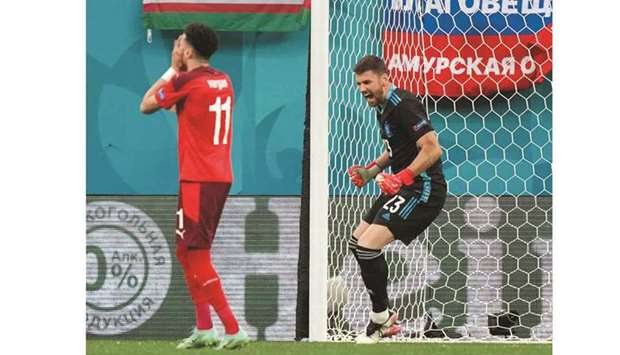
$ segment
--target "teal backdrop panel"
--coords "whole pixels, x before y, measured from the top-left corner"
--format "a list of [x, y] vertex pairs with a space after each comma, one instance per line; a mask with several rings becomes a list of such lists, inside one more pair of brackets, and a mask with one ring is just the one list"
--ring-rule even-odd
[[[139, 105], [143, 94], [169, 66], [172, 42], [179, 33], [172, 31], [153, 31], [152, 43], [146, 43], [146, 33], [141, 24], [142, 9], [139, 1], [110, 0], [106, 1], [88, 0], [87, 7], [87, 194], [160, 195], [176, 194], [178, 187], [176, 137], [177, 133], [175, 113], [159, 112], [149, 116], [140, 114]], [[219, 32], [220, 47], [210, 64], [230, 74], [235, 89], [236, 99], [233, 120], [233, 139], [232, 156], [235, 181], [230, 192], [235, 195], [299, 195], [301, 190], [301, 171], [308, 45], [308, 28], [301, 31], [289, 33], [261, 33]]]

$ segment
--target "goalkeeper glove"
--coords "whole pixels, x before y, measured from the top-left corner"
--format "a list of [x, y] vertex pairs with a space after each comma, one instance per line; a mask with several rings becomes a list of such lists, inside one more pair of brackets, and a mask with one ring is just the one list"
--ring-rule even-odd
[[409, 169], [405, 168], [395, 175], [383, 173], [378, 174], [376, 181], [381, 191], [387, 195], [393, 195], [399, 192], [403, 184], [404, 185], [412, 185], [414, 178], [413, 172]]
[[363, 167], [358, 165], [351, 166], [347, 171], [350, 178], [354, 185], [360, 188], [364, 186], [367, 182], [373, 178], [383, 170], [376, 162], [377, 161], [373, 161], [367, 165]]

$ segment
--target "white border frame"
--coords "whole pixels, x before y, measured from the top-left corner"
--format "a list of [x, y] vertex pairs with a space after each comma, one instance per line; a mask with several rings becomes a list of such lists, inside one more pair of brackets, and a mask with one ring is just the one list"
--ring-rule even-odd
[[311, 42], [310, 65], [310, 112], [311, 116], [310, 125], [310, 220], [309, 229], [310, 233], [309, 268], [309, 340], [314, 341], [327, 341], [327, 281], [328, 273], [327, 268], [329, 191], [328, 180], [329, 163], [328, 146], [329, 114], [328, 104], [329, 94], [329, 1], [313, 1], [311, 9]]

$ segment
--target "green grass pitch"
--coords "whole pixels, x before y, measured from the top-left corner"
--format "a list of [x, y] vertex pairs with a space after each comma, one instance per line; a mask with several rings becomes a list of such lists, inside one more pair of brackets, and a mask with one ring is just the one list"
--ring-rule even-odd
[[144, 341], [126, 340], [87, 340], [87, 355], [150, 355], [222, 353], [261, 355], [275, 354], [280, 355], [338, 355], [345, 354], [366, 355], [387, 354], [461, 355], [551, 355], [551, 344], [522, 344], [514, 343], [502, 344], [492, 343], [488, 344], [474, 343], [385, 343], [374, 345], [357, 345], [349, 343], [269, 342], [253, 342], [243, 349], [217, 351], [209, 349], [176, 350], [177, 341], [142, 340]]

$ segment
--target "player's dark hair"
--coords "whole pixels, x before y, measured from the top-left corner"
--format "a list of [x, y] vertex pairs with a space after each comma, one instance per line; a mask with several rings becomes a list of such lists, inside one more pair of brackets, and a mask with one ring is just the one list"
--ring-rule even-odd
[[367, 55], [360, 59], [357, 63], [354, 68], [354, 73], [359, 75], [367, 71], [372, 71], [380, 75], [386, 73], [386, 66], [384, 61], [380, 57], [373, 55]]
[[186, 39], [195, 50], [199, 56], [205, 59], [209, 59], [214, 52], [218, 49], [218, 39], [215, 31], [203, 24], [194, 22], [187, 25], [184, 31]]

